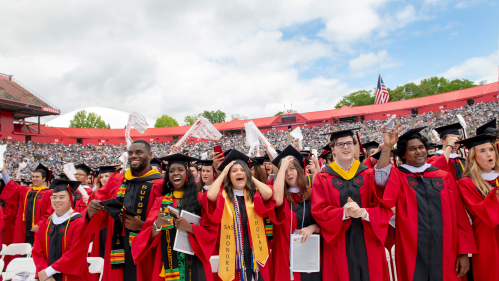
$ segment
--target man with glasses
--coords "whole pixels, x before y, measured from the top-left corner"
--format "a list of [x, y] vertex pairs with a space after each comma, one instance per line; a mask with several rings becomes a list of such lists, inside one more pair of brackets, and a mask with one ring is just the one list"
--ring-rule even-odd
[[388, 227], [388, 223], [393, 214], [391, 210], [375, 202], [376, 190], [373, 170], [354, 158], [357, 151], [357, 141], [354, 137], [353, 129], [333, 132], [330, 137], [330, 145], [334, 159], [323, 171], [317, 174], [314, 180], [313, 187], [311, 213], [321, 229], [321, 233], [324, 239], [323, 250], [324, 260], [331, 261], [322, 271], [323, 280], [346, 280], [345, 276], [349, 276], [348, 280], [353, 281], [382, 280], [389, 280], [388, 269], [386, 261], [384, 243]]
[[81, 187], [83, 187], [89, 197], [86, 200], [78, 189], [74, 195], [73, 202], [75, 207], [75, 211], [82, 212], [87, 206], [88, 202], [94, 199], [93, 189], [86, 184], [91, 172], [91, 168], [84, 163], [75, 165], [76, 172], [75, 176], [76, 180], [82, 182]]

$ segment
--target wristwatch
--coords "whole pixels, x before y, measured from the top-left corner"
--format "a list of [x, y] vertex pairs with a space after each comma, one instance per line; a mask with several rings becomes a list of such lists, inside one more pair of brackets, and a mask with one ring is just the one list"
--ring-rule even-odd
[[153, 229], [156, 231], [161, 231], [162, 229], [162, 228], [157, 226], [155, 221], [153, 224]]

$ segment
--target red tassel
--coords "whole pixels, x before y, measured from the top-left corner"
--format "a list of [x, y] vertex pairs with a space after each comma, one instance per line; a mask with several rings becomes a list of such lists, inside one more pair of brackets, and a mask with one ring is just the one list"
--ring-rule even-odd
[[126, 234], [125, 225], [126, 215], [126, 211], [125, 207], [122, 208], [123, 214], [123, 221], [122, 226], [123, 224], [122, 236], [125, 236]]
[[189, 173], [189, 169], [187, 169], [186, 174], [186, 182], [188, 182]]
[[251, 159], [248, 160], [248, 165], [251, 170]]
[[360, 150], [362, 156], [366, 156], [366, 154], [360, 140], [360, 138], [357, 131], [356, 130], [356, 134]]

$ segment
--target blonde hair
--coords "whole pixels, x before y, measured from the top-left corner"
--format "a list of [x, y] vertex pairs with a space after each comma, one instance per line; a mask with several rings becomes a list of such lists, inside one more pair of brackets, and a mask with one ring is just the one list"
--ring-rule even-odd
[[[492, 190], [492, 186], [488, 182], [482, 178], [481, 173], [481, 169], [476, 159], [476, 147], [472, 147], [468, 152], [466, 160], [466, 165], [464, 171], [464, 175], [470, 175], [473, 182], [484, 198], [488, 196], [489, 192]], [[494, 170], [499, 172], [499, 164], [497, 161], [499, 158], [497, 147], [494, 144], [490, 143], [494, 150], [496, 156], [496, 160]]]

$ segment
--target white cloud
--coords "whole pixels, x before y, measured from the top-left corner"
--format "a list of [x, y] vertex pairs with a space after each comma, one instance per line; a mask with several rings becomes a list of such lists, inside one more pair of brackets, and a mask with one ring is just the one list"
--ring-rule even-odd
[[[207, 110], [223, 109], [227, 114], [238, 113], [252, 118], [272, 115], [281, 109], [284, 102], [292, 102], [299, 111], [323, 110], [333, 108], [335, 99], [352, 91], [351, 86], [338, 79], [319, 77], [307, 80], [299, 79], [299, 67], [307, 67], [322, 58], [341, 63], [341, 55], [344, 50], [352, 51], [351, 45], [368, 40], [383, 31], [389, 33], [419, 19], [417, 13], [411, 5], [404, 6], [399, 10], [385, 12], [390, 0], [340, 1], [239, 1], [231, 0], [209, 1], [141, 1], [118, 5], [113, 1], [55, 1], [51, 3], [15, 1], [3, 6], [0, 25], [9, 27], [0, 29], [0, 50], [1, 72], [11, 74], [60, 108], [63, 113], [89, 106], [109, 107], [128, 112], [137, 111], [153, 119], [167, 113], [182, 123], [184, 116]], [[325, 22], [325, 28], [318, 35], [327, 41], [299, 37], [284, 41], [279, 29], [319, 19]], [[362, 63], [354, 63], [352, 67], [362, 67]]]
[[373, 67], [378, 65], [378, 62], [382, 62], [386, 60], [386, 59], [390, 59], [389, 56], [388, 52], [385, 50], [383, 50], [378, 52], [378, 54], [370, 53], [365, 53], [356, 58], [351, 60], [349, 63], [349, 68], [352, 70], [362, 70], [364, 69]]
[[452, 67], [448, 70], [436, 76], [442, 76], [448, 79], [461, 79], [465, 78], [476, 81], [475, 83], [485, 80], [489, 83], [496, 82], [498, 81], [498, 73], [499, 51], [497, 51], [487, 56], [479, 57], [474, 57], [466, 60], [459, 65]]

